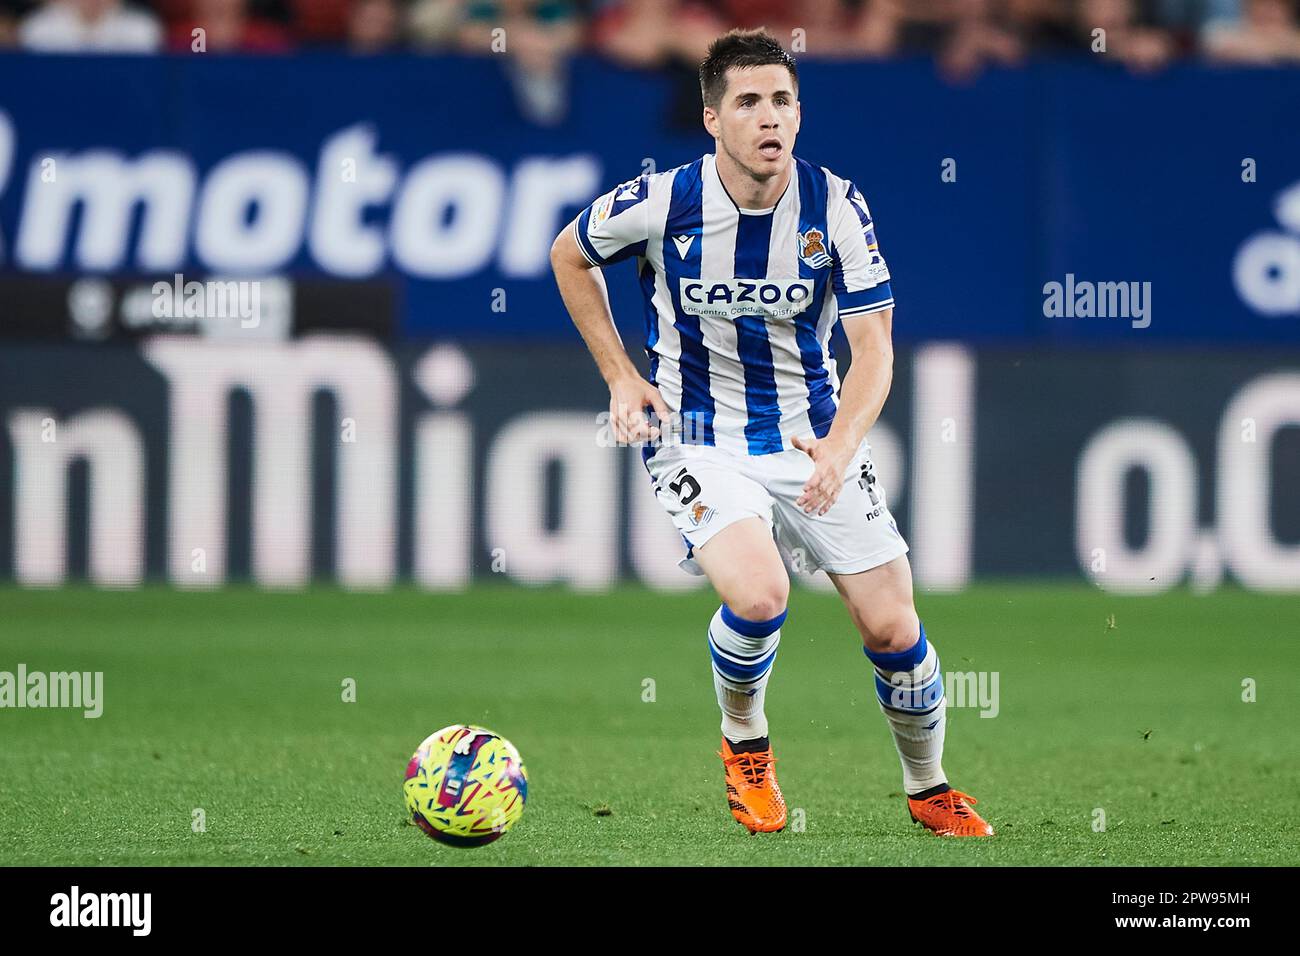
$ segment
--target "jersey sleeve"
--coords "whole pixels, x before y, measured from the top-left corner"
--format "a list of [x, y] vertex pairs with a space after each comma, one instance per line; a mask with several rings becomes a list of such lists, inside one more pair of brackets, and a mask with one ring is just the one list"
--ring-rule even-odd
[[830, 228], [833, 254], [832, 289], [835, 296], [840, 317], [866, 314], [893, 307], [894, 301], [890, 284], [890, 275], [877, 241], [873, 219], [862, 194], [852, 182], [848, 182], [845, 195], [836, 205], [831, 214]]
[[596, 200], [579, 214], [574, 223], [575, 238], [585, 258], [594, 266], [606, 266], [634, 256], [644, 256], [648, 239], [647, 197], [650, 189], [649, 175], [645, 175], [621, 184]]

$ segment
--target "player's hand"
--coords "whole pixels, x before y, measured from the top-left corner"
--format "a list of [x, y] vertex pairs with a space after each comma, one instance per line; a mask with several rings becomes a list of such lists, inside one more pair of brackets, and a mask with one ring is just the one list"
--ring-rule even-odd
[[814, 461], [814, 471], [805, 484], [800, 497], [794, 503], [808, 514], [824, 515], [834, 504], [843, 486], [844, 474], [853, 456], [854, 449], [847, 448], [835, 440], [814, 438], [802, 439], [794, 435], [791, 440], [794, 446], [808, 455]]
[[671, 413], [658, 389], [640, 376], [628, 376], [610, 383], [610, 398], [609, 417], [615, 441], [621, 444], [658, 440], [661, 428], [650, 422], [644, 411], [646, 406], [652, 407], [660, 423], [670, 421]]

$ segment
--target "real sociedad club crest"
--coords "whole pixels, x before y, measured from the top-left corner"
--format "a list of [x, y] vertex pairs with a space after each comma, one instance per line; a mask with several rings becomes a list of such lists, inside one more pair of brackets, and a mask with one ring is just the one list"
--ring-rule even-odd
[[706, 522], [716, 513], [716, 509], [712, 508], [701, 502], [698, 502], [694, 504], [689, 517], [694, 526], [699, 526]]
[[800, 253], [799, 258], [812, 269], [821, 269], [832, 265], [832, 259], [827, 252], [824, 243], [824, 234], [814, 227], [803, 233], [797, 233]]

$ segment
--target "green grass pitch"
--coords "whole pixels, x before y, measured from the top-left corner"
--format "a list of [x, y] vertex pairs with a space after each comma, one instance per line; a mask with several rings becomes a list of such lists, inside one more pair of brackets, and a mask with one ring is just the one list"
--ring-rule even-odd
[[[631, 587], [593, 597], [560, 590], [481, 586], [463, 594], [268, 593], [241, 587], [210, 593], [181, 593], [156, 586], [135, 592], [0, 590], [0, 669], [104, 671], [104, 714], [96, 720], [68, 710], [0, 710], [0, 862], [11, 865], [915, 864], [1076, 865], [1295, 864], [1300, 806], [1295, 741], [1300, 688], [1300, 600], [1224, 591], [1204, 597], [1181, 591], [1153, 598], [1116, 597], [1088, 585], [983, 585], [954, 596], [918, 594], [918, 608], [947, 670], [999, 672], [999, 715], [989, 720], [972, 708], [950, 708], [945, 768], [953, 784], [973, 794], [999, 834], [991, 840], [942, 840], [908, 821], [898, 763], [857, 638], [836, 596], [796, 589], [769, 691], [767, 707], [783, 790], [803, 829], [751, 836], [730, 818], [723, 796], [718, 725], [704, 631], [715, 604], [705, 592], [670, 597]], [[529, 803], [521, 822], [494, 845], [465, 851], [437, 845], [406, 822], [400, 781], [410, 754], [428, 732], [454, 722], [481, 723], [517, 744], [530, 773]], [[342, 701], [344, 679], [356, 680], [356, 703]], [[1256, 681], [1257, 701], [1241, 700], [1246, 677]], [[191, 828], [196, 808], [204, 810], [206, 832]]]

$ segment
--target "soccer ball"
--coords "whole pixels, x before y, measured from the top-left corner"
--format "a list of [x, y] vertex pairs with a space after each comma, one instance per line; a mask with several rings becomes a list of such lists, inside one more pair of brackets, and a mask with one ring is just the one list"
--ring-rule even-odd
[[518, 751], [509, 741], [479, 726], [454, 724], [437, 731], [424, 740], [408, 763], [403, 787], [412, 822], [435, 840], [457, 847], [478, 847], [495, 841], [521, 817], [527, 797], [527, 774]]

